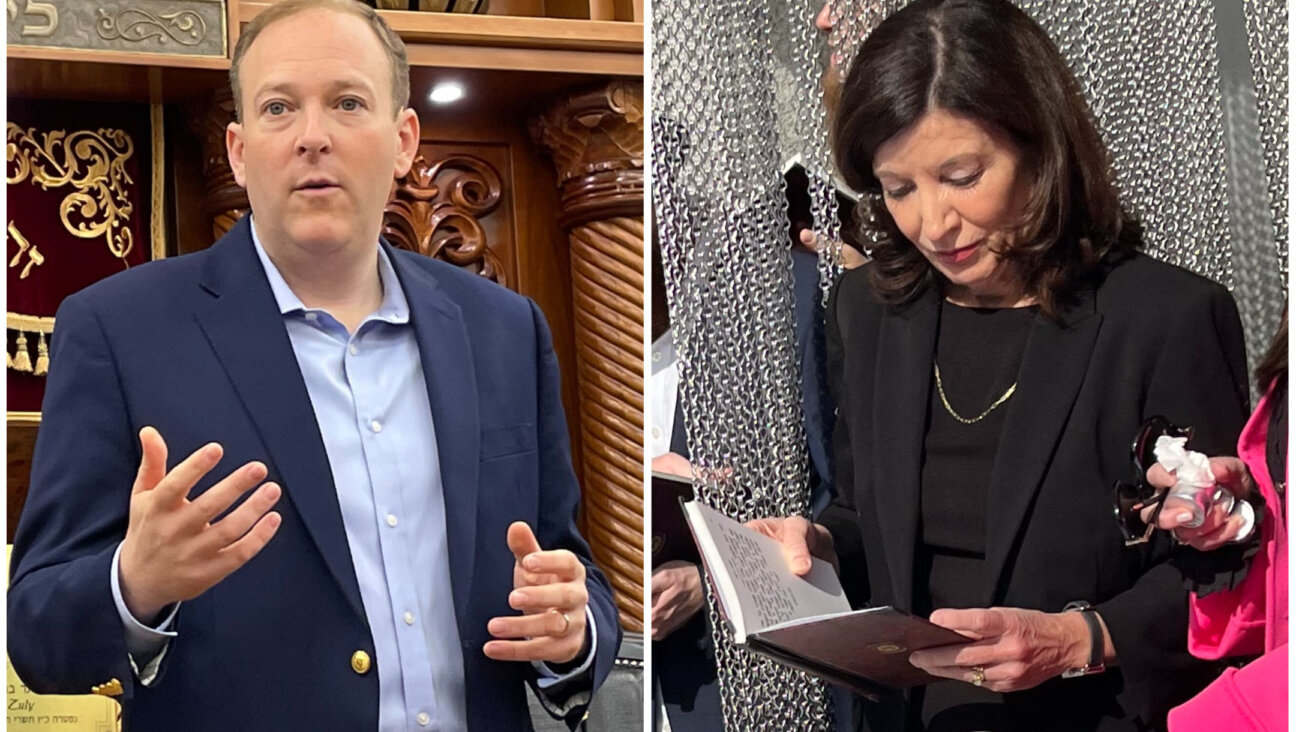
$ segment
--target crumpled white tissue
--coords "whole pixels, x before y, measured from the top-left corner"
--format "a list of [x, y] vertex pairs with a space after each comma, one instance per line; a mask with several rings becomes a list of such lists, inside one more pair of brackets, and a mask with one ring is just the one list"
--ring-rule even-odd
[[1163, 435], [1157, 438], [1154, 450], [1157, 461], [1167, 470], [1173, 473], [1179, 487], [1206, 488], [1214, 484], [1214, 476], [1207, 456], [1202, 453], [1185, 449], [1187, 437], [1172, 437]]

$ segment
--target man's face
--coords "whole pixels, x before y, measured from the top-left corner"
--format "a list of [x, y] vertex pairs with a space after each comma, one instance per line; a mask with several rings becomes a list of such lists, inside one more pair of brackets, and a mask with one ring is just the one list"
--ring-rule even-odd
[[[843, 71], [839, 69], [840, 55], [829, 48], [829, 59], [821, 78], [822, 95], [830, 126], [837, 110]], [[815, 19], [815, 27], [824, 37], [827, 43], [832, 30], [831, 4], [826, 2], [822, 7]]]
[[237, 184], [246, 187], [259, 234], [269, 248], [293, 246], [315, 255], [326, 255], [340, 249], [375, 246], [393, 179], [408, 172], [419, 141], [418, 120], [408, 107], [393, 117], [390, 61], [374, 31], [360, 18], [323, 9], [301, 12], [267, 26], [248, 50], [241, 63], [243, 122], [228, 125], [227, 150]]

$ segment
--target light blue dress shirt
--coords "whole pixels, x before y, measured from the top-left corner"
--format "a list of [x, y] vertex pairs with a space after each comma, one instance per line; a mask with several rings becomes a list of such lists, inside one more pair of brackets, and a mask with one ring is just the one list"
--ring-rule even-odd
[[[422, 363], [406, 297], [386, 252], [377, 247], [383, 301], [352, 333], [325, 310], [307, 308], [293, 292], [264, 251], [253, 225], [253, 241], [281, 313], [315, 413], [333, 475], [348, 543], [377, 658], [380, 731], [466, 729], [463, 659], [452, 594], [439, 457]], [[145, 627], [130, 615], [120, 595], [118, 568], [120, 546], [112, 568], [113, 593], [126, 630], [131, 659], [151, 658], [138, 672], [142, 684], [150, 684], [165, 653], [175, 608], [156, 629]], [[539, 663], [541, 689], [586, 671], [594, 655], [592, 646], [581, 667], [559, 678]], [[590, 639], [596, 638], [592, 614], [586, 611]]]

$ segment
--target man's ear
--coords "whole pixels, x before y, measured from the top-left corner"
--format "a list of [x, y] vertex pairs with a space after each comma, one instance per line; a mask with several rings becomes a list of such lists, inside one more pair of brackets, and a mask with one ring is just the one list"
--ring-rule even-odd
[[394, 176], [398, 178], [407, 174], [418, 151], [420, 139], [420, 127], [417, 113], [411, 108], [407, 107], [398, 112], [397, 123], [397, 143], [398, 147], [395, 162]]
[[239, 122], [231, 122], [226, 128], [226, 143], [228, 160], [236, 182], [241, 187], [246, 188], [245, 177], [243, 128]]

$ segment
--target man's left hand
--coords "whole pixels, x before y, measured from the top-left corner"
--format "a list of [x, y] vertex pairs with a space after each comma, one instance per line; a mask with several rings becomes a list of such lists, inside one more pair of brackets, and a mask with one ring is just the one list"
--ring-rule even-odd
[[1016, 691], [1031, 688], [1068, 670], [1088, 664], [1090, 641], [1086, 625], [1079, 613], [1051, 613], [1013, 608], [991, 608], [987, 609], [940, 609], [930, 614], [931, 623], [955, 630], [974, 639], [973, 642], [917, 651], [910, 655], [910, 663], [933, 675], [972, 683], [977, 667], [984, 671], [983, 687], [998, 692]]
[[665, 563], [653, 572], [651, 580], [652, 600], [651, 614], [652, 622], [651, 636], [653, 640], [663, 640], [693, 617], [706, 603], [701, 581], [699, 565], [683, 561], [672, 561]]
[[585, 650], [587, 592], [585, 567], [572, 552], [565, 550], [542, 551], [531, 528], [525, 522], [514, 522], [508, 529], [507, 542], [515, 556], [514, 589], [509, 596], [509, 605], [524, 613], [520, 616], [495, 617], [489, 621], [488, 630], [497, 640], [486, 642], [484, 653], [492, 659], [510, 661], [537, 661], [551, 663], [568, 663], [580, 657]]

